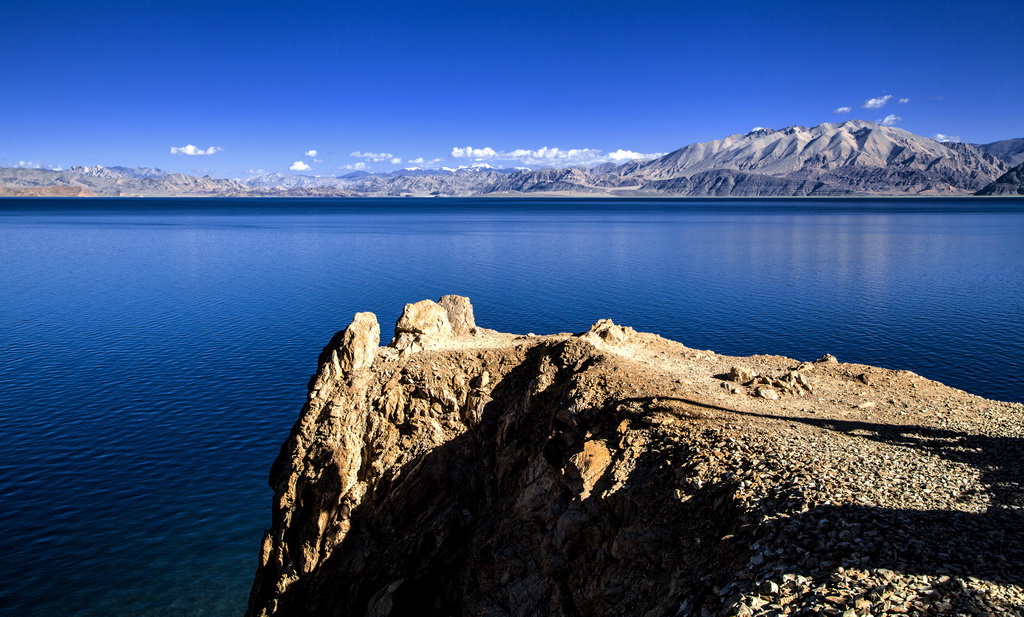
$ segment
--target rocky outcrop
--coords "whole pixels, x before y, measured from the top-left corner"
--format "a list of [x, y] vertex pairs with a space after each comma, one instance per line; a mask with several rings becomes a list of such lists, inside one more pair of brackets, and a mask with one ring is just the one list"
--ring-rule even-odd
[[1024, 612], [1024, 501], [1021, 491], [1023, 405], [984, 400], [905, 372], [841, 363], [829, 355], [811, 364], [774, 356], [731, 358], [685, 346], [603, 320], [584, 333], [544, 336], [503, 334], [477, 327], [467, 298], [448, 297], [406, 305], [391, 346], [378, 348], [379, 328], [373, 314], [361, 313], [323, 351], [304, 407], [271, 472], [274, 522], [264, 538], [249, 607], [249, 616], [554, 615], [1012, 614]]
[[976, 193], [976, 195], [983, 196], [1019, 196], [1024, 195], [1024, 163], [1013, 168], [990, 184]]

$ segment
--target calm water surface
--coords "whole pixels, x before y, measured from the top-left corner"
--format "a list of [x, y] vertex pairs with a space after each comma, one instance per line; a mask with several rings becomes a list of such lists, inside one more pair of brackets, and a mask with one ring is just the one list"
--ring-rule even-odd
[[320, 348], [359, 311], [374, 310], [387, 330], [406, 302], [453, 293], [471, 296], [482, 326], [516, 332], [580, 331], [604, 317], [724, 354], [780, 353], [805, 361], [830, 352], [842, 360], [911, 370], [979, 394], [1006, 400], [1024, 401], [1024, 201], [932, 200], [597, 201], [399, 200], [298, 201], [280, 200], [0, 200], [0, 554], [10, 570], [0, 585], [0, 613], [7, 615], [151, 616], [242, 614], [263, 528], [269, 525], [268, 468], [299, 410]]

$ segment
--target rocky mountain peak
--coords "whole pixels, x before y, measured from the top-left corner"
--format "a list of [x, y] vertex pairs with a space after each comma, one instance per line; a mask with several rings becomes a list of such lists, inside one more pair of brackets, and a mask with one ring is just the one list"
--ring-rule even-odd
[[826, 123], [814, 127], [792, 126], [776, 131], [762, 130], [718, 140], [690, 145], [652, 161], [634, 167], [627, 173], [632, 177], [653, 180], [689, 178], [708, 172], [746, 172], [782, 179], [819, 181], [836, 189], [857, 192], [955, 193], [978, 189], [998, 177], [1006, 168], [1004, 163], [970, 146], [939, 143], [895, 127], [889, 127], [865, 120], [851, 120], [839, 123]]

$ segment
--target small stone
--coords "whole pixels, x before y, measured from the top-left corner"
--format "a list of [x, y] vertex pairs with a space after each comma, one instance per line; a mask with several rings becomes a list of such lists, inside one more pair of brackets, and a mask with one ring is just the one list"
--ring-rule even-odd
[[779, 395], [777, 391], [771, 388], [767, 387], [758, 387], [754, 394], [758, 397], [769, 400], [779, 400]]
[[818, 363], [838, 363], [838, 359], [834, 356], [830, 354], [825, 354], [813, 362]]
[[734, 366], [730, 368], [727, 377], [728, 381], [743, 383], [751, 381], [758, 376], [756, 372], [752, 370]]
[[480, 389], [485, 388], [489, 384], [490, 380], [490, 374], [487, 370], [483, 370], [480, 374], [472, 379], [470, 385], [475, 388]]
[[767, 580], [762, 582], [760, 586], [760, 590], [764, 593], [774, 596], [779, 594], [779, 588], [778, 584], [771, 580]]

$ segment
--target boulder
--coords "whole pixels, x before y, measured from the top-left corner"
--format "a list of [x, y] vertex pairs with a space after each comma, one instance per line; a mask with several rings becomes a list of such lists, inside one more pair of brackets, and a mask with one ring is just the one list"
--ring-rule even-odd
[[727, 379], [732, 382], [745, 383], [752, 381], [757, 377], [757, 373], [753, 370], [734, 366], [730, 368], [730, 370], [727, 375]]
[[448, 311], [440, 305], [430, 300], [423, 300], [415, 303], [406, 304], [402, 315], [396, 323], [394, 337], [389, 346], [399, 350], [407, 350], [411, 352], [438, 345], [451, 339], [453, 335], [453, 329], [448, 316]]
[[355, 315], [353, 320], [344, 332], [341, 345], [338, 351], [339, 366], [342, 371], [346, 373], [357, 370], [369, 369], [375, 358], [377, 349], [380, 344], [380, 329], [378, 321], [374, 313], [370, 312], [360, 312]]
[[611, 344], [620, 344], [628, 341], [632, 336], [636, 335], [636, 331], [630, 327], [625, 327], [614, 324], [611, 319], [601, 319], [595, 323], [583, 337], [593, 342], [601, 342]]
[[449, 321], [454, 335], [458, 337], [473, 336], [476, 332], [476, 324], [472, 305], [468, 297], [455, 295], [446, 295], [440, 298], [438, 304], [447, 311]]

